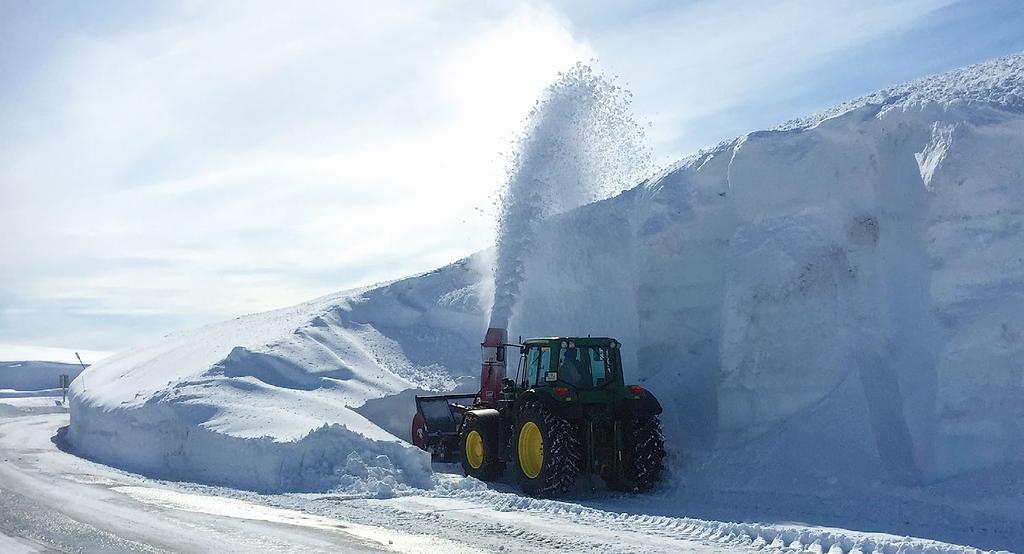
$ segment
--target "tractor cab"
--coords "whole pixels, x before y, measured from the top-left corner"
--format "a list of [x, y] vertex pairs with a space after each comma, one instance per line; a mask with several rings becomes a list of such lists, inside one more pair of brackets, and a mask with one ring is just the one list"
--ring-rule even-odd
[[618, 342], [610, 338], [553, 337], [530, 339], [523, 344], [515, 381], [517, 389], [569, 389], [574, 392], [623, 387], [622, 366]]

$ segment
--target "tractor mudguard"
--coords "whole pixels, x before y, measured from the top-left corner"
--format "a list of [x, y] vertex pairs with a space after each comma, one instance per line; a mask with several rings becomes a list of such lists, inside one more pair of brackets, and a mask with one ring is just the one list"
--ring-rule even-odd
[[538, 402], [547, 410], [554, 415], [566, 419], [579, 419], [582, 415], [582, 410], [578, 402], [569, 402], [554, 398], [551, 394], [540, 392], [532, 389], [526, 391], [517, 398], [515, 404], [516, 414], [524, 403], [531, 402]]
[[495, 409], [487, 408], [466, 409], [460, 433], [459, 450], [465, 474], [486, 481], [495, 479], [501, 476], [503, 466], [501, 453], [503, 442], [500, 413]]
[[631, 399], [626, 402], [627, 408], [632, 416], [637, 417], [648, 417], [658, 415], [662, 413], [662, 406], [656, 398], [650, 391], [643, 389], [639, 399]]
[[466, 410], [464, 416], [464, 426], [471, 420], [475, 420], [481, 423], [486, 432], [487, 439], [494, 441], [493, 444], [498, 446], [499, 457], [503, 438], [500, 413], [496, 409], [488, 408], [478, 408]]
[[472, 417], [477, 419], [489, 426], [497, 426], [500, 421], [500, 414], [496, 409], [488, 408], [478, 408], [476, 409], [472, 409], [465, 411], [465, 417], [467, 418]]

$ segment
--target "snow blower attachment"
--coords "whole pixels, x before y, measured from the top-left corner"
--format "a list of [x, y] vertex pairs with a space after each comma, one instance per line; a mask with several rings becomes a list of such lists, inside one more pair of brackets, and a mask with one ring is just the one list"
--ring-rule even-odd
[[[506, 330], [489, 328], [482, 346], [481, 385], [478, 393], [416, 397], [417, 411], [412, 425], [413, 442], [441, 462], [460, 458], [466, 474], [488, 481], [500, 478], [507, 466], [513, 469], [523, 490], [531, 495], [552, 496], [567, 492], [580, 475], [601, 477], [610, 489], [644, 491], [654, 486], [662, 474], [665, 449], [658, 416], [662, 410], [657, 398], [640, 386], [624, 384], [618, 341], [612, 338], [562, 337], [529, 339], [520, 344], [507, 344]], [[511, 346], [520, 349], [515, 379], [506, 377], [506, 350]]]

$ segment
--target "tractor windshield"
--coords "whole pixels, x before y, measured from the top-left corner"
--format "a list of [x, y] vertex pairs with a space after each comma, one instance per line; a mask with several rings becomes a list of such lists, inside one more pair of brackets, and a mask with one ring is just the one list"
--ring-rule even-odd
[[600, 387], [614, 380], [616, 376], [616, 360], [614, 350], [606, 346], [580, 346], [576, 347], [561, 348], [559, 357], [558, 374], [559, 379], [578, 389], [587, 389]]

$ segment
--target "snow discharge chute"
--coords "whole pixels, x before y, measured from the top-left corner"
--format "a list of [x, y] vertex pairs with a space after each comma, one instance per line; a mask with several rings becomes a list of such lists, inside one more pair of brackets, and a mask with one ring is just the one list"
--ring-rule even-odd
[[494, 278], [495, 290], [489, 328], [507, 328], [524, 276], [524, 255], [534, 241], [536, 224], [541, 220], [617, 193], [634, 184], [648, 172], [652, 161], [643, 130], [630, 115], [630, 93], [614, 84], [585, 65], [578, 64], [548, 87], [529, 115], [507, 168], [507, 180], [500, 199]]

